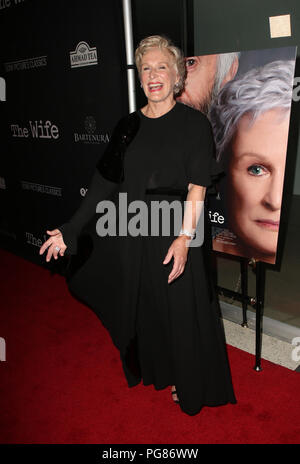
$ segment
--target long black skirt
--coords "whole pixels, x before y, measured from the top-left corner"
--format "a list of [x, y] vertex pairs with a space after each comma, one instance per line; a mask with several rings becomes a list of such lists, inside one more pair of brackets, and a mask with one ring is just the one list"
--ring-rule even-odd
[[[144, 385], [153, 384], [157, 390], [173, 385], [176, 387], [182, 411], [190, 415], [198, 413], [203, 406], [217, 406], [229, 403], [236, 403], [227, 356], [224, 331], [217, 298], [211, 280], [207, 260], [204, 259], [204, 247], [190, 247], [184, 273], [169, 284], [167, 280], [173, 265], [173, 259], [166, 266], [162, 263], [175, 236], [160, 236], [132, 237], [129, 243], [137, 245], [138, 253], [130, 264], [130, 246], [126, 258], [123, 263], [128, 261], [128, 270], [115, 262], [112, 271], [108, 273], [106, 263], [114, 261], [113, 254], [119, 253], [122, 248], [122, 241], [115, 238], [94, 238], [93, 251], [85, 263], [81, 263], [69, 279], [69, 288], [74, 295], [93, 309], [110, 332], [113, 341], [119, 349], [124, 371], [129, 387], [133, 387], [142, 381]], [[118, 291], [118, 286], [123, 286], [126, 297], [130, 305], [125, 308], [122, 291]], [[134, 291], [127, 298], [127, 285], [131, 285]], [[147, 202], [151, 201], [152, 195], [148, 195]], [[95, 230], [95, 223], [88, 229]], [[174, 200], [165, 196], [161, 199]]]

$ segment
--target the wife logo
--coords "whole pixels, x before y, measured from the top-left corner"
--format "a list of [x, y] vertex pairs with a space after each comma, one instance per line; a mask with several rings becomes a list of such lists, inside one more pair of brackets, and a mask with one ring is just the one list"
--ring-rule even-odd
[[58, 127], [48, 120], [44, 124], [42, 120], [38, 121], [33, 121], [29, 120], [29, 128], [25, 127], [22, 127], [18, 124], [11, 124], [10, 126], [13, 137], [18, 138], [27, 138], [31, 136], [32, 138], [47, 139], [55, 139], [59, 138], [59, 132]]

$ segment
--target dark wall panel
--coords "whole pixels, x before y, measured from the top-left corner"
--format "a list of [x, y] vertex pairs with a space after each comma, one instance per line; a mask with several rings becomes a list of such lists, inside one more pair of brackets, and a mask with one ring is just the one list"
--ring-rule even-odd
[[[38, 252], [38, 245], [46, 239], [46, 230], [54, 228], [67, 221], [81, 202], [97, 161], [107, 145], [112, 129], [120, 117], [128, 113], [126, 69], [122, 11], [119, 0], [106, 2], [91, 0], [79, 0], [56, 2], [48, 0], [25, 0], [18, 3], [10, 1], [10, 6], [0, 9], [0, 37], [2, 46], [0, 53], [0, 75], [6, 80], [6, 102], [0, 102], [0, 122], [1, 126], [0, 201], [2, 205], [0, 221], [0, 240], [2, 244], [34, 260], [41, 262]], [[77, 60], [71, 61], [77, 49]]]

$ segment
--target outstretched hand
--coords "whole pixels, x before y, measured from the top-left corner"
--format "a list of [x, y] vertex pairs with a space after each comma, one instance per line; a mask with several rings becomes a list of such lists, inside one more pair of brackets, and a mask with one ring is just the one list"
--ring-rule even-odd
[[162, 264], [168, 264], [173, 256], [174, 258], [173, 267], [171, 272], [168, 277], [168, 283], [170, 283], [181, 275], [184, 271], [188, 253], [189, 248], [188, 246], [189, 238], [183, 235], [176, 238], [172, 243]]
[[[46, 257], [46, 261], [49, 262], [53, 254], [54, 259], [58, 259], [58, 255], [63, 256], [65, 251], [67, 247], [64, 242], [63, 239], [62, 234], [59, 229], [55, 229], [51, 231], [48, 230], [46, 231], [49, 236], [50, 234], [50, 238], [46, 241], [44, 243], [41, 247], [39, 253], [41, 256], [48, 247], [48, 251]], [[59, 252], [55, 248], [56, 246], [60, 248]]]

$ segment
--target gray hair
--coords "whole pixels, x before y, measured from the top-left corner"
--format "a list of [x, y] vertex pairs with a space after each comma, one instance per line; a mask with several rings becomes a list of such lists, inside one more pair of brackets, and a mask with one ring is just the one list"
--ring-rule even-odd
[[252, 114], [251, 125], [263, 113], [275, 108], [280, 108], [285, 114], [290, 110], [292, 95], [294, 71], [294, 61], [290, 60], [278, 60], [257, 68], [252, 69], [238, 79], [230, 81], [223, 87], [210, 109], [208, 117], [211, 122], [215, 139], [217, 160], [219, 161], [222, 155], [230, 143], [236, 131], [240, 118], [246, 114]]
[[241, 52], [235, 52], [231, 53], [225, 53], [217, 55], [217, 68], [212, 91], [211, 98], [212, 103], [218, 95], [221, 89], [222, 82], [229, 72], [231, 67], [236, 59], [240, 60], [239, 59]]
[[158, 48], [162, 50], [162, 51], [166, 50], [173, 57], [174, 65], [179, 77], [179, 82], [175, 85], [174, 90], [174, 95], [177, 95], [183, 90], [186, 73], [185, 60], [182, 51], [177, 47], [176, 47], [170, 39], [166, 37], [158, 35], [152, 35], [154, 36], [149, 36], [142, 40], [135, 51], [135, 60], [137, 69], [139, 74], [141, 70], [141, 63], [143, 55], [153, 48]]
[[204, 100], [199, 100], [196, 104], [192, 105], [194, 108], [199, 110], [205, 114], [208, 115], [211, 106], [214, 101], [217, 97], [219, 93], [222, 86], [222, 82], [229, 72], [235, 60], [239, 60], [240, 52], [234, 52], [230, 53], [225, 53], [216, 55], [216, 72], [214, 76], [214, 80], [213, 85], [209, 93]]

